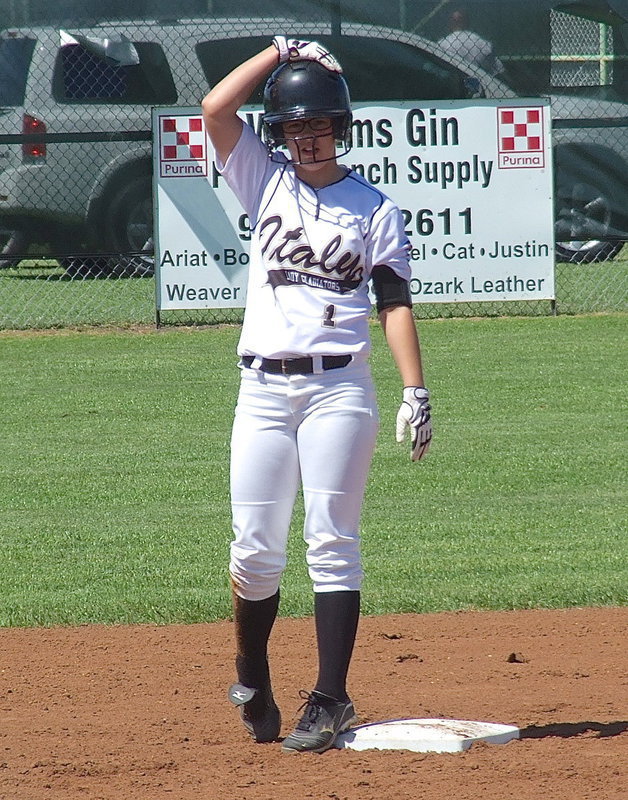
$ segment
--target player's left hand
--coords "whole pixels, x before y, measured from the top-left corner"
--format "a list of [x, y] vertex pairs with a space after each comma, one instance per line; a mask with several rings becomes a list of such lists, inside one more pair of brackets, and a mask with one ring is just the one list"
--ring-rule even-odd
[[309, 60], [316, 61], [329, 70], [335, 72], [342, 73], [342, 67], [333, 55], [322, 45], [316, 42], [294, 39], [288, 39], [284, 36], [275, 36], [273, 42], [279, 53], [279, 62], [284, 63], [290, 61]]
[[396, 424], [396, 442], [404, 442], [406, 427], [410, 427], [411, 437], [411, 459], [416, 462], [425, 456], [429, 448], [432, 438], [431, 407], [429, 403], [429, 391], [423, 387], [404, 387], [402, 403], [397, 415]]

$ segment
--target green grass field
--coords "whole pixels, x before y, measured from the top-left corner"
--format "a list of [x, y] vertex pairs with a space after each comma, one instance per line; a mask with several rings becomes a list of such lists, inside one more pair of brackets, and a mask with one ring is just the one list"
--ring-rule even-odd
[[[626, 315], [580, 317], [431, 320], [419, 324], [433, 401], [435, 440], [427, 461], [412, 465], [407, 448], [394, 442], [394, 421], [399, 399], [399, 382], [378, 326], [373, 325], [373, 366], [383, 420], [363, 517], [365, 580], [362, 603], [366, 613], [455, 609], [624, 604], [628, 601], [628, 542], [626, 534]], [[230, 326], [208, 329], [166, 329], [145, 333], [114, 331], [0, 334], [1, 396], [3, 415], [0, 478], [0, 626], [149, 622], [190, 622], [223, 618], [231, 613], [227, 568], [230, 527], [228, 496], [228, 445], [238, 377], [234, 354], [239, 328]], [[282, 614], [299, 615], [311, 613], [311, 593], [300, 532], [302, 513], [299, 505], [295, 513], [289, 566], [283, 582]]]

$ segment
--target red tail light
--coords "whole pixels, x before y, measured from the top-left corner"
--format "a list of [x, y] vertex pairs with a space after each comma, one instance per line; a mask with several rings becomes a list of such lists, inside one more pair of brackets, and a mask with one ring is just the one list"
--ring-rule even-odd
[[[22, 146], [23, 160], [30, 161], [45, 159], [46, 155], [46, 143], [24, 143]], [[23, 114], [23, 134], [45, 134], [47, 130], [45, 123], [38, 119], [28, 114]]]

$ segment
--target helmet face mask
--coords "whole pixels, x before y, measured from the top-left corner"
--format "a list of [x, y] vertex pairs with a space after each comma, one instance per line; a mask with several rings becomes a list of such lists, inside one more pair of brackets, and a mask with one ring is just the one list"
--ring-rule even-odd
[[348, 88], [346, 82], [340, 73], [331, 72], [313, 60], [284, 63], [272, 73], [266, 84], [264, 92], [264, 139], [272, 155], [280, 148], [285, 148], [287, 140], [302, 141], [306, 139], [312, 140], [322, 136], [330, 136], [329, 132], [310, 131], [286, 137], [283, 127], [284, 122], [328, 117], [332, 123], [332, 135], [342, 151], [322, 160], [328, 161], [348, 153], [351, 148], [351, 130], [352, 116]]

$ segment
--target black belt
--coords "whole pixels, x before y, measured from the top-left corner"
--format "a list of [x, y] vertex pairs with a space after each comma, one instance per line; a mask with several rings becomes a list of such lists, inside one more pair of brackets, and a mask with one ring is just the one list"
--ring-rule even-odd
[[[312, 357], [298, 357], [300, 358], [276, 359], [272, 359], [262, 358], [258, 368], [264, 372], [275, 374], [292, 375], [314, 374], [314, 361]], [[352, 355], [327, 355], [322, 357], [322, 366], [323, 370], [327, 370], [339, 368], [346, 366], [352, 359]], [[241, 358], [242, 363], [247, 367], [251, 367], [256, 357], [250, 355], [246, 355]]]

